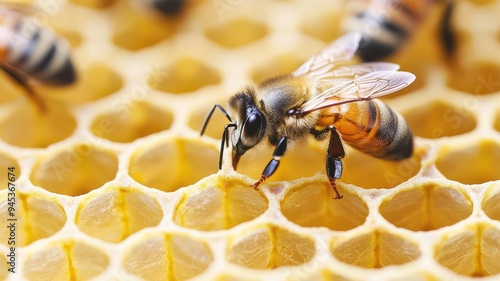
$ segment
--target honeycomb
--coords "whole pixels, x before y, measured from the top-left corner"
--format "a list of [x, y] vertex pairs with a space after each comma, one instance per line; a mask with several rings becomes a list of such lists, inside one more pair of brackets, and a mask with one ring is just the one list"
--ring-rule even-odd
[[[287, 154], [276, 174], [257, 191], [250, 187], [272, 155], [272, 149], [263, 146], [247, 152], [237, 172], [233, 171], [226, 156], [222, 171], [217, 170], [221, 132], [227, 120], [217, 112], [203, 137], [198, 136], [200, 128], [213, 103], [225, 104], [227, 98], [246, 85], [282, 73], [291, 72], [322, 47], [342, 33], [342, 24], [351, 6], [342, 0], [255, 0], [216, 0], [190, 1], [179, 15], [167, 18], [152, 11], [140, 1], [116, 0], [42, 0], [28, 3], [34, 20], [53, 29], [69, 41], [80, 80], [73, 86], [58, 88], [38, 84], [33, 87], [48, 106], [43, 113], [6, 74], [0, 72], [0, 161], [2, 190], [0, 194], [0, 280], [298, 280], [500, 280], [500, 17], [500, 0], [457, 0], [449, 23], [456, 37], [456, 52], [450, 56], [444, 52], [438, 35], [445, 5], [436, 2], [411, 41], [389, 60], [400, 64], [402, 69], [417, 74], [417, 80], [409, 87], [383, 100], [405, 117], [416, 136], [414, 157], [398, 163], [375, 159], [347, 147], [344, 175], [338, 184], [344, 198], [335, 201], [324, 173], [324, 143], [312, 142]], [[9, 187], [8, 167], [15, 167], [15, 230], [9, 230]], [[10, 237], [15, 240], [15, 274], [8, 271], [12, 265]]]

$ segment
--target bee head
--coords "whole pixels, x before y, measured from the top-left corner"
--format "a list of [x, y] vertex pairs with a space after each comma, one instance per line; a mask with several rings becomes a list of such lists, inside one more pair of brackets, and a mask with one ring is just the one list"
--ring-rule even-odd
[[232, 164], [234, 169], [236, 169], [240, 158], [247, 151], [255, 146], [263, 139], [266, 128], [266, 121], [265, 117], [256, 105], [254, 93], [252, 89], [248, 89], [247, 91], [239, 93], [230, 98], [228, 102], [229, 108], [232, 112], [235, 119], [236, 128], [231, 132], [231, 137], [233, 148], [232, 154], [233, 158]]

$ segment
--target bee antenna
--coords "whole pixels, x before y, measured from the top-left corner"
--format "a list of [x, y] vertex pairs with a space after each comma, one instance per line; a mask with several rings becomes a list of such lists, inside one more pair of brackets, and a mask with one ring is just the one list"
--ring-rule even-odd
[[219, 104], [215, 104], [207, 116], [203, 124], [201, 130], [200, 135], [201, 137], [204, 133], [210, 119], [212, 115], [216, 108], [219, 108], [221, 111], [226, 117], [230, 122], [233, 122], [229, 115], [223, 107]]
[[226, 147], [230, 146], [229, 145], [229, 138], [228, 129], [231, 128], [236, 128], [237, 126], [236, 124], [232, 123], [225, 125], [221, 141], [220, 153], [219, 158], [219, 170], [221, 170], [222, 166], [222, 160], [224, 152], [224, 142], [226, 143]]

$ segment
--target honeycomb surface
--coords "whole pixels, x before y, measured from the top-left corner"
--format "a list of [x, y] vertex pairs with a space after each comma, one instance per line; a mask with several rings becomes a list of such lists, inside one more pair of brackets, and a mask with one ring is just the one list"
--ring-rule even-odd
[[33, 86], [48, 106], [44, 113], [7, 76], [0, 72], [0, 172], [6, 175], [8, 167], [15, 167], [16, 273], [8, 273], [9, 238], [7, 177], [0, 177], [0, 220], [6, 225], [0, 228], [0, 280], [249, 280], [500, 280], [500, 66], [500, 1], [457, 0], [450, 24], [458, 42], [454, 56], [445, 56], [438, 36], [444, 5], [435, 4], [410, 42], [390, 60], [418, 76], [415, 84], [383, 100], [406, 118], [416, 137], [416, 155], [400, 163], [374, 159], [348, 147], [344, 174], [338, 185], [345, 198], [332, 201], [333, 195], [324, 174], [324, 143], [312, 142], [286, 155], [277, 173], [257, 191], [250, 187], [272, 155], [271, 148], [256, 148], [243, 157], [238, 173], [230, 169], [228, 156], [221, 171], [217, 170], [220, 137], [227, 120], [217, 113], [203, 138], [198, 133], [207, 113], [215, 103], [225, 104], [228, 97], [249, 83], [257, 83], [270, 76], [291, 71], [339, 34], [351, 5], [339, 0], [218, 0], [190, 1], [181, 14], [172, 18], [159, 16], [138, 1], [110, 0], [44, 1], [29, 3], [35, 20], [54, 29], [69, 41], [80, 80], [70, 87], [54, 88], [42, 85]]

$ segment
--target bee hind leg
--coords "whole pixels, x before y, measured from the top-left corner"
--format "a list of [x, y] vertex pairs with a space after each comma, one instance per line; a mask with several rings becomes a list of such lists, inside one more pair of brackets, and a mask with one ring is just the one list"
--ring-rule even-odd
[[37, 107], [41, 112], [45, 112], [47, 109], [46, 105], [44, 101], [31, 87], [28, 83], [27, 78], [22, 75], [22, 74], [17, 72], [12, 68], [5, 65], [0, 65], [0, 70], [4, 71], [8, 76], [12, 78], [15, 83], [22, 87], [25, 92], [30, 99], [34, 102]]
[[280, 160], [286, 151], [287, 147], [287, 143], [288, 141], [286, 137], [282, 137], [278, 143], [273, 153], [273, 157], [267, 165], [264, 170], [259, 180], [252, 185], [256, 190], [258, 190], [258, 186], [261, 184], [276, 171], [279, 165], [280, 161]]
[[335, 127], [331, 125], [320, 131], [314, 130], [312, 132], [318, 140], [324, 139], [329, 131], [330, 135], [330, 139], [329, 141], [326, 159], [326, 172], [331, 186], [336, 196], [332, 199], [341, 199], [344, 197], [338, 192], [336, 184], [336, 180], [340, 178], [342, 174], [343, 167], [341, 159], [345, 156], [345, 153], [341, 139]]

